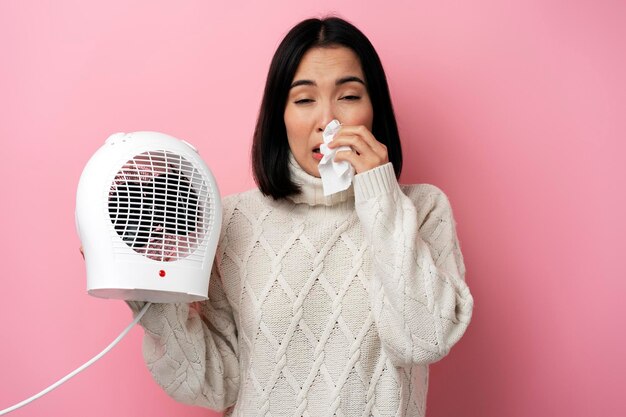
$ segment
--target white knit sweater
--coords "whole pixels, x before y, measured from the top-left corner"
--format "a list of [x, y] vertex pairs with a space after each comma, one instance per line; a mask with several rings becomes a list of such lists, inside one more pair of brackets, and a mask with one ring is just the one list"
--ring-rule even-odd
[[[228, 416], [424, 416], [428, 377], [428, 364], [443, 358], [464, 333], [472, 313], [473, 300], [464, 280], [465, 271], [449, 203], [445, 195], [433, 185], [398, 186], [391, 163], [355, 176], [353, 188], [325, 199], [320, 180], [305, 173], [292, 158], [292, 175], [302, 186], [302, 194], [277, 202], [255, 190], [224, 198], [224, 223], [209, 289], [209, 301], [190, 304], [154, 304], [140, 322], [145, 329], [143, 352], [148, 367], [157, 382], [176, 400], [219, 410], [227, 409]], [[136, 313], [141, 303], [129, 303]]]

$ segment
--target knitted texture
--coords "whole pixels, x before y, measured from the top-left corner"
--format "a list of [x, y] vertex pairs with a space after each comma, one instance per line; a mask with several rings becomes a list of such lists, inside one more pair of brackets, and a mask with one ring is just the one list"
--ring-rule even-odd
[[[255, 190], [224, 198], [224, 222], [209, 288], [209, 301], [189, 304], [154, 304], [140, 322], [145, 329], [144, 358], [154, 378], [175, 400], [226, 411], [227, 416], [424, 416], [428, 378], [428, 364], [441, 359], [462, 336], [470, 320], [474, 301], [464, 281], [465, 272], [449, 201], [439, 189], [431, 185], [399, 186], [390, 163], [357, 175], [350, 190], [324, 198], [320, 180], [305, 173], [292, 159], [292, 173], [304, 192], [293, 198], [274, 201]], [[136, 312], [141, 303], [128, 302]]]

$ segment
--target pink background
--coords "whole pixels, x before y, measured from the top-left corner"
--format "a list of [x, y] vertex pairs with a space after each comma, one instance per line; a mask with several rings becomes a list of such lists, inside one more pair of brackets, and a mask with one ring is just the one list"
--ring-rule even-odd
[[[624, 267], [625, 197], [626, 4], [622, 1], [478, 1], [318, 2], [314, 4], [218, 2], [110, 1], [2, 1], [0, 5], [0, 199], [2, 290], [0, 294], [0, 410], [43, 389], [99, 352], [132, 320], [129, 309], [121, 302], [91, 298], [85, 294], [85, 272], [74, 227], [74, 200], [78, 178], [86, 161], [113, 131], [158, 130], [195, 143], [218, 179], [223, 195], [253, 187], [248, 160], [251, 138], [269, 62], [280, 39], [296, 21], [334, 11], [353, 22], [371, 38], [386, 67], [405, 149], [404, 183], [427, 182], [440, 186], [451, 198], [476, 306], [470, 330], [448, 358], [432, 367], [428, 409], [429, 417], [626, 416], [626, 327], [622, 318], [626, 291]], [[11, 415], [116, 416], [208, 416], [212, 412], [175, 403], [152, 380], [140, 356], [142, 330], [138, 328], [102, 360], [59, 389]]]

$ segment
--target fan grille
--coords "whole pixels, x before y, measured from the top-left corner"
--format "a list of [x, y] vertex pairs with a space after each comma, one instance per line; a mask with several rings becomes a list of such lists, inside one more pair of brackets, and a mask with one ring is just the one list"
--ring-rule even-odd
[[125, 163], [115, 176], [108, 193], [108, 211], [113, 229], [122, 240], [126, 246], [152, 260], [168, 262], [192, 256], [203, 240], [214, 220], [212, 217], [214, 204], [205, 179], [194, 165], [182, 156], [168, 151], [149, 151], [136, 156]]

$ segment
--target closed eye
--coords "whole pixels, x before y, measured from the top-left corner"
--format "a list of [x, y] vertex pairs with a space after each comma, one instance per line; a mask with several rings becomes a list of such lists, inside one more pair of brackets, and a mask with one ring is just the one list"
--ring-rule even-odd
[[314, 101], [313, 99], [300, 99], [293, 102], [296, 104], [305, 104], [310, 103]]
[[361, 98], [360, 96], [352, 95], [347, 95], [349, 96], [344, 96], [340, 98], [340, 100], [344, 100], [351, 101], [359, 100]]

